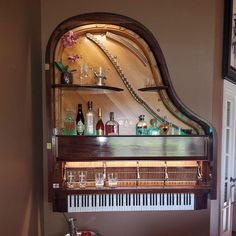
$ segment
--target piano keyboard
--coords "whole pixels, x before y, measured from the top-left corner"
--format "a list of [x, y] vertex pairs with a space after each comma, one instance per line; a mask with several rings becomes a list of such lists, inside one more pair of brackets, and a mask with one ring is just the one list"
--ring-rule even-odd
[[186, 193], [164, 193], [166, 194], [158, 193], [121, 193], [112, 194], [106, 193], [108, 194], [92, 194], [72, 195], [68, 195], [67, 201], [68, 203], [68, 212], [113, 212], [120, 211], [118, 212], [129, 211], [157, 211], [180, 210], [194, 210], [194, 194]]

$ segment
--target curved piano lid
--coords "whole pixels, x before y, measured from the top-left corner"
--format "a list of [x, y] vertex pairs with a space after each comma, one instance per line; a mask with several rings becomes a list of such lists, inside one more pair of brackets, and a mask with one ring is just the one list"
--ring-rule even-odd
[[[90, 69], [95, 70], [102, 67], [105, 72], [105, 83], [109, 86], [121, 87], [125, 90], [123, 95], [119, 95], [117, 101], [110, 95], [109, 100], [115, 103], [119, 110], [124, 109], [124, 113], [130, 113], [131, 119], [137, 117], [137, 113], [133, 112], [132, 108], [135, 104], [138, 105], [138, 112], [142, 114], [146, 114], [148, 118], [155, 117], [161, 125], [163, 123], [171, 124], [175, 130], [181, 129], [187, 132], [187, 134], [208, 135], [212, 134], [212, 128], [210, 124], [201, 118], [185, 106], [178, 97], [172, 84], [166, 63], [161, 49], [153, 34], [144, 26], [140, 23], [128, 17], [116, 14], [108, 13], [89, 13], [72, 17], [66, 20], [56, 27], [49, 40], [47, 47], [46, 64], [52, 65], [57, 61], [67, 66], [72, 71], [78, 71], [80, 66], [86, 64]], [[57, 69], [54, 68], [48, 72], [53, 80], [54, 84], [60, 83]], [[125, 109], [121, 107], [124, 97], [130, 100]], [[74, 83], [79, 83], [76, 78]], [[79, 77], [79, 73], [74, 78]], [[90, 83], [95, 83], [91, 79]]]

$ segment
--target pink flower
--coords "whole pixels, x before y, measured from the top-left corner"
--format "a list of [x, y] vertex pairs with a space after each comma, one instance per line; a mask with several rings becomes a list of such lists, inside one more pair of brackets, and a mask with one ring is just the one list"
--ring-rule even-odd
[[61, 39], [62, 46], [65, 48], [67, 47], [74, 46], [72, 45], [76, 44], [76, 40], [77, 40], [75, 36], [73, 31], [69, 31], [69, 32], [63, 35]]
[[79, 56], [77, 54], [75, 55], [70, 55], [68, 56], [68, 60], [74, 63], [75, 62], [79, 60]]

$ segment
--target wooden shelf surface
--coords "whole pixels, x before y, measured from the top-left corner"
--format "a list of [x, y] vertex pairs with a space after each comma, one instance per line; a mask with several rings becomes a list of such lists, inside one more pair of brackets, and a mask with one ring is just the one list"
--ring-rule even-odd
[[103, 85], [101, 86], [94, 84], [83, 85], [75, 84], [54, 84], [50, 87], [55, 88], [71, 89], [86, 90], [84, 91], [91, 90], [101, 90], [114, 91], [119, 92], [124, 90], [121, 88], [110, 86]]
[[148, 92], [152, 92], [166, 89], [169, 87], [167, 86], [162, 85], [164, 86], [156, 86], [146, 87], [138, 89], [139, 91]]

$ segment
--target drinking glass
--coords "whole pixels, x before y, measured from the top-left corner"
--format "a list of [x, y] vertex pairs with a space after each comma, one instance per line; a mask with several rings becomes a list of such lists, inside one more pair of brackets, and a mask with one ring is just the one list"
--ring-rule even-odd
[[66, 173], [66, 177], [67, 187], [69, 188], [73, 188], [75, 186], [76, 178], [76, 171], [70, 170], [69, 169]]
[[79, 171], [78, 174], [79, 187], [81, 188], [85, 188], [86, 187], [87, 175], [87, 171]]
[[112, 188], [117, 187], [118, 181], [118, 174], [116, 173], [108, 173], [108, 186]]
[[98, 188], [102, 188], [104, 185], [104, 174], [102, 173], [95, 173], [95, 186]]
[[89, 72], [89, 68], [87, 64], [81, 64], [79, 67], [80, 79], [80, 83], [82, 86], [85, 82], [83, 81], [88, 78], [89, 74], [88, 76]]

